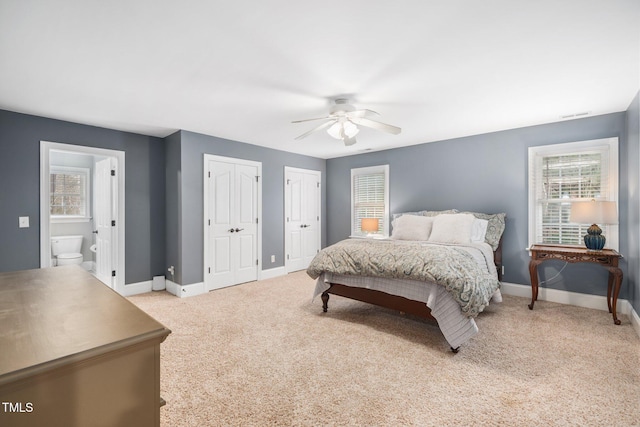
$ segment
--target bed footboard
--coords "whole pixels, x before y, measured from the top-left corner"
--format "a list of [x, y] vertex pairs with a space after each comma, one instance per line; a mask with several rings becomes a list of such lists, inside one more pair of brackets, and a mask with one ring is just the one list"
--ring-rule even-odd
[[425, 303], [418, 301], [410, 300], [406, 298], [389, 294], [379, 291], [365, 288], [353, 287], [334, 283], [330, 283], [330, 288], [321, 294], [321, 298], [323, 302], [323, 312], [327, 312], [328, 308], [329, 294], [333, 294], [368, 303], [409, 314], [432, 321], [437, 321], [431, 314], [431, 310]]

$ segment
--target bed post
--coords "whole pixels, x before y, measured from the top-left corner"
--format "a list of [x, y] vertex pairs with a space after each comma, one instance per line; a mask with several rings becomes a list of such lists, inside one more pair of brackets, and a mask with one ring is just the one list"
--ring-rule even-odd
[[321, 298], [323, 303], [323, 312], [325, 312], [326, 313], [328, 309], [329, 293], [326, 291], [321, 294]]

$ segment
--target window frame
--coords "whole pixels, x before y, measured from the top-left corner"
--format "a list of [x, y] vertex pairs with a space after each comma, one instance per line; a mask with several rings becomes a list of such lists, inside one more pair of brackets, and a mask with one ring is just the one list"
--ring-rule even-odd
[[350, 237], [364, 237], [368, 234], [359, 231], [356, 222], [355, 184], [355, 179], [357, 176], [378, 174], [383, 172], [384, 176], [384, 199], [383, 216], [380, 220], [381, 226], [381, 233], [376, 236], [382, 237], [389, 237], [389, 168], [389, 164], [381, 165], [357, 168], [352, 168], [351, 171], [350, 189], [351, 197], [351, 232]]
[[[74, 174], [83, 175], [85, 182], [83, 196], [84, 199], [85, 211], [84, 215], [60, 215], [50, 214], [50, 218], [51, 222], [56, 223], [79, 222], [86, 222], [91, 220], [91, 169], [83, 167], [61, 166], [55, 166], [50, 166], [49, 175], [50, 177], [55, 174]], [[52, 198], [54, 193], [50, 192], [49, 201], [49, 209], [51, 209], [51, 196]]]
[[[613, 137], [594, 140], [590, 140], [548, 145], [529, 147], [528, 153], [528, 235], [529, 247], [534, 244], [546, 244], [537, 241], [538, 232], [537, 228], [539, 212], [537, 199], [538, 187], [542, 183], [541, 170], [537, 166], [544, 157], [600, 152], [607, 153], [608, 161], [608, 176], [606, 176], [607, 186], [607, 195], [598, 199], [605, 201], [615, 201], [619, 212], [618, 194], [619, 180], [618, 137]], [[619, 250], [619, 224], [598, 224], [606, 237], [606, 247], [615, 250]], [[586, 201], [590, 198], [577, 198], [572, 201]]]

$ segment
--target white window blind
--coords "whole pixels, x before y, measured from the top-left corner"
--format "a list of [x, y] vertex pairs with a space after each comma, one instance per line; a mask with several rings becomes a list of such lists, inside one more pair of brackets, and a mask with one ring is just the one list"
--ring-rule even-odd
[[379, 221], [379, 227], [378, 231], [381, 235], [388, 236], [388, 165], [352, 169], [352, 219], [351, 234], [355, 236], [364, 235], [361, 229], [361, 220], [364, 218], [377, 218]]
[[[594, 200], [617, 201], [618, 176], [617, 159], [617, 137], [604, 140], [587, 141], [549, 146], [533, 147], [529, 148], [529, 243], [576, 245], [584, 245], [583, 237], [591, 224], [578, 224], [570, 222], [571, 205], [575, 202]], [[607, 246], [617, 248], [618, 237], [617, 226], [600, 224], [607, 239]]]

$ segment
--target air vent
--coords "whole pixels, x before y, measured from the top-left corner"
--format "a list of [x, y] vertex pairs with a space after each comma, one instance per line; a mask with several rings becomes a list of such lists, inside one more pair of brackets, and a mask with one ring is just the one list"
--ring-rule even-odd
[[592, 112], [590, 111], [584, 111], [586, 112], [581, 112], [572, 114], [559, 116], [559, 118], [563, 120], [566, 119], [576, 118], [586, 116], [590, 114]]

